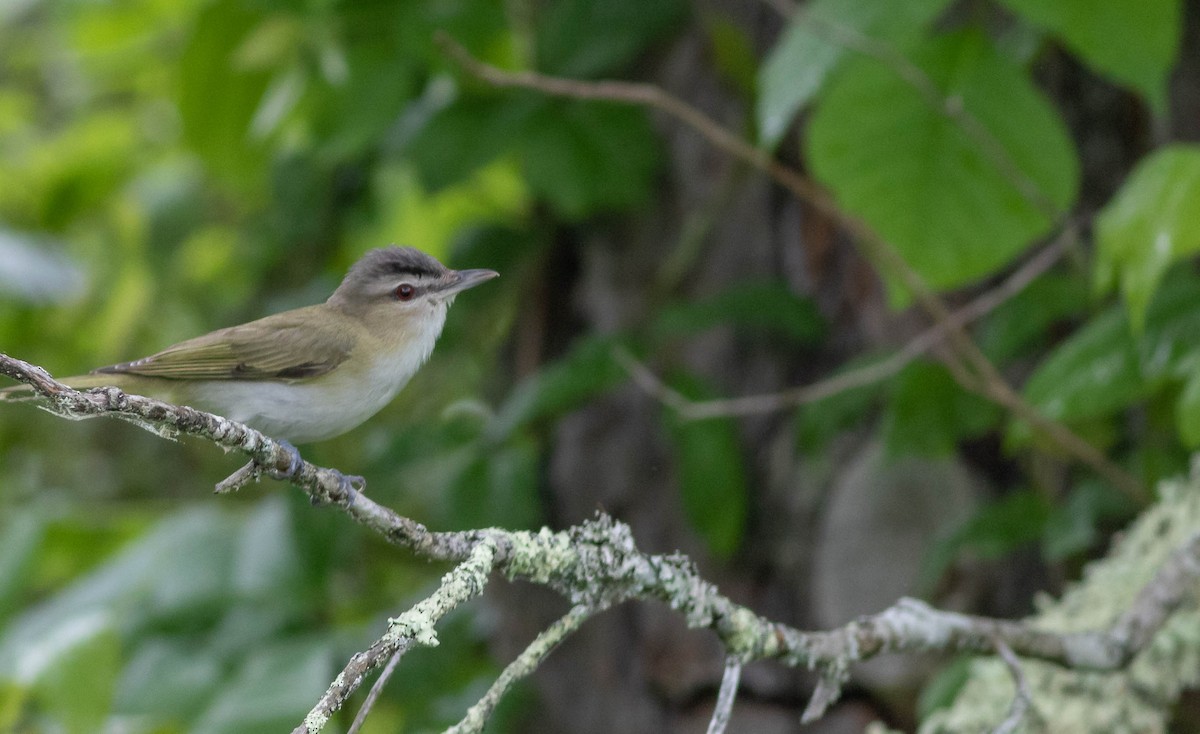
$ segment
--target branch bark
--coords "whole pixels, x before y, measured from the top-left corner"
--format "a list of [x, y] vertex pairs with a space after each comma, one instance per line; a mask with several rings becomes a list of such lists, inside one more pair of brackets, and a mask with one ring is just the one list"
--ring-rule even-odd
[[[1177, 549], [1162, 561], [1116, 619], [1089, 630], [1056, 632], [1037, 624], [984, 618], [938, 610], [916, 599], [902, 599], [888, 609], [827, 632], [807, 632], [767, 619], [721, 595], [686, 556], [646, 554], [638, 550], [629, 527], [604, 515], [562, 531], [506, 531], [498, 528], [438, 534], [369, 500], [362, 492], [347, 494], [338, 471], [306, 463], [292, 481], [319, 503], [336, 505], [357, 521], [426, 559], [458, 562], [436, 593], [389, 623], [389, 629], [369, 650], [355, 655], [296, 732], [316, 732], [360, 685], [366, 673], [414, 644], [436, 644], [435, 624], [446, 612], [481, 594], [491, 570], [502, 570], [507, 577], [544, 585], [564, 595], [576, 608], [557, 634], [546, 633], [553, 644], [592, 612], [630, 600], [660, 600], [682, 615], [689, 627], [710, 629], [719, 637], [728, 655], [744, 662], [769, 659], [820, 671], [823, 679], [806, 716], [817, 717], [836, 699], [851, 664], [885, 653], [904, 651], [990, 651], [1000, 642], [1019, 655], [1078, 670], [1120, 671], [1150, 642], [1200, 585], [1200, 522], [1195, 523]], [[0, 372], [27, 384], [49, 399], [48, 409], [66, 418], [119, 417], [161, 435], [192, 434], [262, 461], [286, 462], [292, 455], [271, 438], [229, 419], [107, 388], [78, 392], [56, 381], [41, 368], [0, 353]], [[1171, 516], [1140, 520], [1138, 532], [1158, 539]], [[517, 672], [544, 655], [542, 647], [531, 646]]]

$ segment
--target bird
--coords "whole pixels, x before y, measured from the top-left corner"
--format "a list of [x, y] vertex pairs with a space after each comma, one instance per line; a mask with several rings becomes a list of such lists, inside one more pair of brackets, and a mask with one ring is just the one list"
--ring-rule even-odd
[[[445, 323], [448, 310], [458, 293], [499, 276], [490, 269], [452, 270], [418, 248], [393, 246], [370, 250], [352, 265], [340, 284], [325, 302], [287, 311], [183, 341], [149, 356], [92, 370], [89, 374], [59, 380], [72, 388], [112, 387], [217, 414], [249, 426], [278, 441], [291, 454], [290, 468], [270, 473], [292, 477], [302, 463], [294, 445], [326, 440], [358, 427], [388, 404], [429, 358]], [[37, 397], [27, 385], [0, 389], [0, 402], [27, 400]]]

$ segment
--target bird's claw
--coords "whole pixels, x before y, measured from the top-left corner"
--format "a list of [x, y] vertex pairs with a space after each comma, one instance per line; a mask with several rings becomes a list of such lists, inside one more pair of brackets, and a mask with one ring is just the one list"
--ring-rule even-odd
[[274, 479], [281, 480], [287, 480], [295, 478], [298, 474], [303, 466], [303, 460], [299, 452], [294, 445], [285, 440], [277, 439], [275, 443], [289, 455], [288, 467], [282, 470], [275, 466], [270, 466], [262, 467], [266, 474]]

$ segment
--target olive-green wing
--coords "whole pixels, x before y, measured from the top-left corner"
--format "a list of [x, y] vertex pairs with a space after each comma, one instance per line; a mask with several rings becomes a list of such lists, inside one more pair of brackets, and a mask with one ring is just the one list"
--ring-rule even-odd
[[97, 369], [94, 373], [124, 373], [169, 379], [202, 380], [301, 380], [326, 374], [346, 360], [355, 344], [354, 332], [338, 318], [313, 318], [316, 314], [307, 308], [271, 316], [246, 324], [219, 330], [175, 345], [153, 355], [138, 360]]

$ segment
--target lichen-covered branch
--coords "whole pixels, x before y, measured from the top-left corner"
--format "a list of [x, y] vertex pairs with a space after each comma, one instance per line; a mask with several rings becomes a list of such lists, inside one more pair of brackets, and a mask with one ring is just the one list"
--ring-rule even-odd
[[[679, 613], [690, 627], [711, 629], [730, 655], [743, 663], [767, 658], [820, 671], [822, 680], [807, 713], [815, 718], [836, 699], [850, 664], [893, 651], [992, 651], [999, 641], [1024, 658], [1045, 661], [1040, 669], [1027, 662], [1027, 674], [1054, 666], [1090, 671], [1118, 671], [1163, 639], [1164, 629], [1179, 635], [1177, 620], [1187, 617], [1193, 639], [1200, 636], [1193, 594], [1200, 580], [1200, 491], [1165, 493], [1178, 506], [1157, 505], [1127, 535], [1118, 553], [1138, 570], [1105, 587], [1082, 613], [1056, 620], [1050, 614], [1025, 622], [990, 619], [937, 610], [918, 600], [902, 599], [886, 610], [831, 631], [807, 632], [767, 619], [725, 597], [682, 554], [656, 555], [639, 551], [629, 527], [605, 515], [562, 531], [509, 531], [495, 528], [440, 534], [371, 501], [361, 492], [347, 492], [337, 471], [305, 463], [292, 480], [319, 503], [336, 505], [357, 521], [426, 559], [458, 562], [436, 593], [390, 622], [388, 632], [368, 650], [353, 658], [299, 731], [316, 731], [360, 684], [365, 674], [413, 644], [436, 644], [435, 624], [447, 611], [481, 593], [491, 570], [558, 590], [584, 615], [630, 600], [661, 600]], [[272, 439], [228, 419], [107, 388], [78, 392], [54, 380], [42, 369], [0, 353], [0, 372], [32, 386], [48, 399], [50, 411], [71, 418], [120, 417], [162, 434], [189, 434], [241, 452], [264, 465], [283, 465], [291, 454]], [[1200, 679], [1200, 638], [1169, 648], [1187, 659], [1187, 666], [1176, 666], [1175, 693], [1182, 680]], [[1087, 582], [1092, 586], [1109, 566], [1100, 565]], [[564, 622], [566, 635], [574, 622]], [[543, 654], [531, 650], [530, 660]]]
[[390, 620], [388, 631], [366, 651], [355, 654], [299, 726], [293, 730], [293, 734], [315, 734], [322, 731], [332, 716], [359, 687], [367, 674], [397, 655], [401, 655], [415, 644], [433, 646], [438, 644], [435, 625], [445, 615], [465, 602], [481, 594], [495, 563], [495, 545], [484, 540], [476, 545], [468, 559], [443, 576], [440, 586], [435, 592], [398, 617]]
[[736, 657], [731, 656], [727, 659], [715, 707], [706, 734], [724, 734], [729, 721], [740, 681], [742, 666], [742, 661]]

